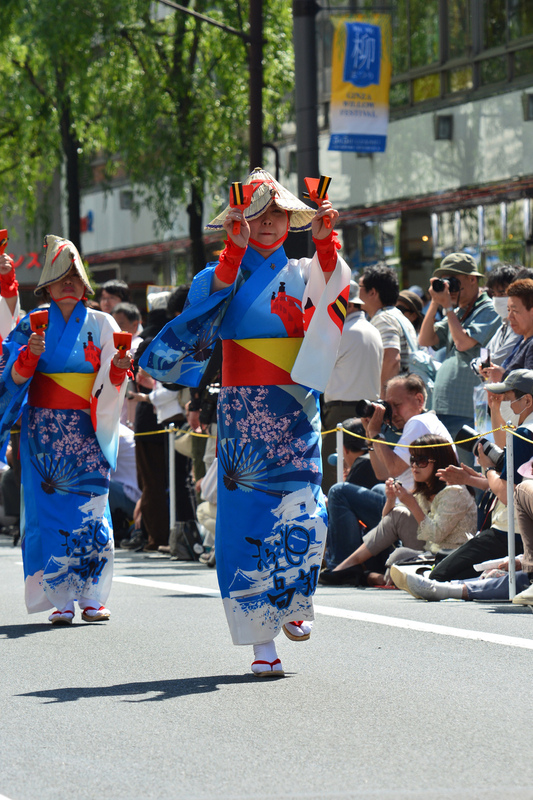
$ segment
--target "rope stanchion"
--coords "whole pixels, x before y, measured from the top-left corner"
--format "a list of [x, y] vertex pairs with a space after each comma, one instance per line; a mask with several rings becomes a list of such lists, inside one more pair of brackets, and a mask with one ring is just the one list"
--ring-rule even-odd
[[[531, 440], [525, 438], [516, 433], [507, 425], [503, 425], [496, 428], [469, 438], [453, 442], [452, 444], [460, 445], [471, 441], [475, 441], [483, 437], [498, 431], [510, 432], [518, 437], [523, 439], [531, 444]], [[412, 445], [395, 443], [380, 439], [372, 439], [342, 428], [343, 432], [367, 442], [382, 444], [394, 447], [408, 448]], [[424, 445], [417, 445], [417, 449], [431, 448], [448, 446], [451, 443], [445, 443]], [[337, 433], [337, 428], [322, 432], [323, 436], [333, 433]]]
[[506, 467], [508, 479], [507, 482], [507, 511], [508, 529], [507, 533], [508, 541], [508, 554], [509, 560], [508, 564], [509, 584], [509, 598], [511, 601], [516, 594], [516, 577], [515, 554], [514, 497], [514, 432], [508, 428], [506, 432]]
[[168, 450], [169, 490], [169, 531], [172, 532], [176, 524], [176, 497], [175, 474], [175, 450], [174, 446], [175, 442], [175, 427], [174, 423], [170, 423], [168, 430]]
[[343, 472], [343, 428], [342, 423], [338, 423], [336, 430], [336, 449], [337, 453], [336, 476], [337, 482], [339, 483], [343, 482], [344, 477]]

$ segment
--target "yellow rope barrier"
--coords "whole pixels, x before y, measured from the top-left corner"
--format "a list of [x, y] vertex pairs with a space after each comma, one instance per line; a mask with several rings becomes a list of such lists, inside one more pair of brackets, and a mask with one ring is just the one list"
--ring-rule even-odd
[[[509, 426], [503, 425], [484, 433], [477, 434], [476, 436], [454, 442], [454, 444], [460, 445], [467, 442], [478, 440], [479, 438], [498, 431], [505, 431], [509, 430], [516, 436], [523, 439], [531, 444], [531, 440], [527, 439], [516, 433]], [[386, 441], [382, 439], [371, 439], [360, 435], [342, 428], [343, 433], [345, 433], [368, 442], [383, 444], [393, 447], [399, 447], [408, 448], [413, 445], [402, 444]], [[430, 448], [443, 446], [447, 446], [451, 443], [441, 443], [439, 444], [417, 445], [417, 449]], [[326, 435], [330, 433], [336, 433], [337, 429], [333, 429], [325, 432], [321, 435]]]

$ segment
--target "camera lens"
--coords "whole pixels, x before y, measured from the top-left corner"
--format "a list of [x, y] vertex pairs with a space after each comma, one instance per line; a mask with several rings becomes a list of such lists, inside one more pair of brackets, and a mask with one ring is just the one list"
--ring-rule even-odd
[[445, 290], [445, 284], [443, 280], [439, 278], [437, 278], [432, 282], [432, 287], [434, 291], [439, 293]]
[[374, 412], [374, 407], [371, 401], [364, 399], [358, 401], [355, 405], [355, 415], [358, 417], [371, 417]]

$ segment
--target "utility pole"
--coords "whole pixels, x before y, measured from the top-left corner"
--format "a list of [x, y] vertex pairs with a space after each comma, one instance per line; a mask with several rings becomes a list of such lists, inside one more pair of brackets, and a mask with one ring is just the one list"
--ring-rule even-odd
[[[298, 188], [299, 197], [305, 190], [304, 177], [319, 177], [318, 123], [317, 118], [317, 69], [315, 16], [320, 8], [314, 0], [293, 0], [293, 37], [295, 64], [295, 100]], [[309, 235], [308, 249], [309, 255], [311, 251], [311, 238]]]
[[250, 171], [263, 165], [263, 112], [262, 105], [263, 71], [262, 63], [263, 55], [263, 0], [250, 0], [249, 13], [249, 20], [250, 28], [248, 49], [249, 59], [249, 163]]

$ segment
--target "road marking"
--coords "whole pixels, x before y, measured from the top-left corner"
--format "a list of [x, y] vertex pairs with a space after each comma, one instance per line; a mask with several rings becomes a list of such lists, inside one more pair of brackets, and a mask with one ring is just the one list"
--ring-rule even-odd
[[446, 626], [421, 622], [407, 619], [386, 616], [323, 606], [315, 606], [315, 612], [319, 614], [400, 628], [466, 639], [476, 640], [533, 650], [533, 639], [528, 639]]
[[219, 590], [211, 589], [188, 584], [181, 584], [127, 576], [114, 576], [112, 581], [130, 584], [135, 584], [148, 587], [168, 589], [182, 593], [196, 595], [204, 595], [220, 596]]
[[[484, 641], [489, 643], [533, 650], [533, 639], [528, 639], [428, 623], [406, 619], [319, 605], [315, 605], [314, 609], [317, 614], [398, 628], [479, 641]], [[208, 596], [220, 596], [220, 591], [194, 585], [174, 583], [127, 576], [115, 576], [113, 581], [155, 588], [164, 589], [186, 594]]]

